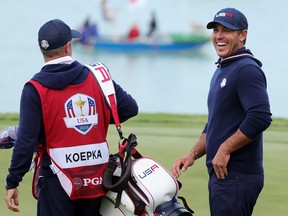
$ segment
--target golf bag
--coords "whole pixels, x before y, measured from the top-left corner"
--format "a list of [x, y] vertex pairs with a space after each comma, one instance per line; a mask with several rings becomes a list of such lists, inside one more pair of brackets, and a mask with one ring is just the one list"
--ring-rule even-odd
[[13, 147], [17, 136], [18, 126], [10, 126], [0, 131], [0, 149], [9, 149]]
[[[115, 91], [111, 76], [108, 69], [101, 63], [96, 63], [86, 66], [93, 74], [98, 83], [101, 88], [107, 103], [111, 109], [112, 115], [120, 138], [123, 142], [118, 144], [119, 152], [110, 156], [108, 166], [103, 175], [103, 185], [108, 191], [107, 195], [104, 197], [100, 212], [103, 215], [120, 215], [129, 216], [133, 215], [150, 216], [191, 216], [194, 212], [188, 206], [184, 198], [179, 196], [178, 193], [180, 182], [175, 179], [161, 164], [151, 159], [143, 157], [135, 148], [137, 145], [137, 139], [134, 134], [130, 134], [128, 138], [124, 138], [119, 119]], [[185, 207], [179, 204], [178, 200], [182, 198]]]
[[[104, 197], [100, 211], [102, 215], [120, 215], [131, 216], [135, 215], [148, 216], [192, 216], [193, 210], [189, 208], [184, 198], [177, 195], [182, 184], [174, 178], [161, 164], [150, 158], [144, 157], [134, 148], [137, 146], [137, 139], [134, 134], [130, 134], [128, 139], [124, 139], [123, 143], [119, 147], [120, 151], [114, 155], [110, 155], [110, 158], [108, 166], [103, 175], [103, 185], [108, 191], [107, 195]], [[184, 206], [179, 203], [181, 199], [183, 202]]]

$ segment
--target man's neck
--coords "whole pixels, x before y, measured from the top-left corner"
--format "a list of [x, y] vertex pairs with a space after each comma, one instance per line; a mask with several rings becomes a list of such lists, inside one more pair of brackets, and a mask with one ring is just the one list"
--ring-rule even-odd
[[63, 56], [65, 57], [53, 58], [52, 60], [52, 57], [49, 61], [45, 61], [44, 67], [45, 65], [54, 64], [70, 64], [74, 61], [71, 56]]

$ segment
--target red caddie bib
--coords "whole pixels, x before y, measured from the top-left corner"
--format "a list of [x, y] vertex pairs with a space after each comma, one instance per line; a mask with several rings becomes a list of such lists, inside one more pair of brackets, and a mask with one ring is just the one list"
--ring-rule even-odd
[[46, 139], [46, 148], [52, 162], [51, 167], [52, 171], [57, 175], [63, 188], [72, 200], [80, 198], [93, 198], [105, 195], [105, 191], [102, 185], [102, 176], [107, 164], [109, 156], [108, 145], [106, 139], [107, 132], [110, 120], [110, 110], [106, 103], [102, 92], [93, 75], [89, 73], [88, 78], [82, 83], [78, 85], [71, 85], [62, 90], [58, 90], [46, 88], [37, 81], [31, 80], [29, 82], [34, 85], [38, 92], [41, 100]]

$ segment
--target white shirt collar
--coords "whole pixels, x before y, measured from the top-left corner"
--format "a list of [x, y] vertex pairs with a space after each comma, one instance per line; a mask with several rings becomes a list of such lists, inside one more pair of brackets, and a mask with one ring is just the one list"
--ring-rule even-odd
[[71, 56], [66, 56], [64, 57], [58, 58], [47, 62], [42, 66], [44, 66], [52, 64], [70, 64], [74, 61]]

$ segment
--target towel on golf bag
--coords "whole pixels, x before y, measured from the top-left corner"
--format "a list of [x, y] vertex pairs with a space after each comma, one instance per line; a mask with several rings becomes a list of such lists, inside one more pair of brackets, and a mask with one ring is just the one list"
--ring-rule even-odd
[[125, 211], [131, 212], [127, 215], [157, 215], [161, 216], [192, 215], [193, 211], [189, 208], [184, 199], [184, 203], [185, 207], [179, 204], [178, 199], [179, 183], [175, 178], [166, 168], [156, 161], [150, 158], [144, 157], [137, 152], [135, 148], [137, 144], [136, 137], [133, 133], [129, 135], [128, 139], [124, 140], [124, 150], [126, 153], [126, 157], [123, 157], [123, 151], [110, 156], [108, 166], [103, 175], [103, 186], [110, 191], [105, 195], [110, 201], [114, 202], [116, 208], [121, 208], [125, 207]]

